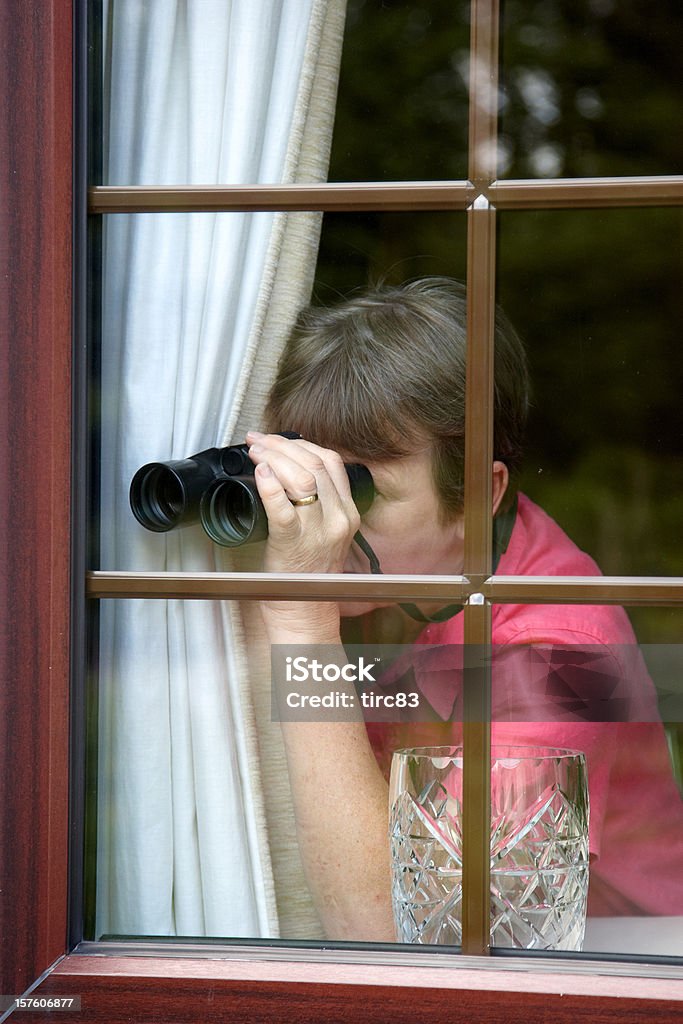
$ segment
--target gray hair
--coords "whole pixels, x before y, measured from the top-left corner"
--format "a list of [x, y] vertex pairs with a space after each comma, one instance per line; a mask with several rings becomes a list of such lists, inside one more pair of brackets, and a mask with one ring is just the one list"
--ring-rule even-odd
[[[360, 462], [393, 460], [428, 445], [432, 448], [434, 483], [447, 518], [462, 512], [464, 464], [466, 321], [466, 292], [463, 284], [446, 278], [427, 278], [392, 287], [380, 287], [354, 295], [332, 308], [310, 306], [301, 312], [282, 356], [266, 410], [267, 425], [270, 430], [293, 430], [321, 446], [349, 453]], [[529, 382], [525, 351], [515, 331], [501, 310], [497, 310], [495, 330], [494, 458], [506, 463], [513, 480], [521, 462], [524, 429], [529, 403]]]

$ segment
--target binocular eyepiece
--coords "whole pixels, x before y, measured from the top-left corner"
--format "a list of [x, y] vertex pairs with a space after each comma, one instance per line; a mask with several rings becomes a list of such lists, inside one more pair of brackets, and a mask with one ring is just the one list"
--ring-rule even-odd
[[[129, 497], [132, 512], [142, 526], [153, 532], [164, 532], [199, 520], [208, 536], [219, 545], [231, 547], [265, 539], [268, 532], [268, 519], [254, 480], [254, 465], [248, 457], [248, 445], [243, 444], [219, 448], [211, 448], [182, 460], [150, 463], [140, 467], [132, 478]], [[371, 473], [364, 465], [348, 464], [346, 469], [354, 502], [362, 515], [369, 508], [375, 495]], [[282, 436], [295, 439], [299, 434], [284, 431]]]

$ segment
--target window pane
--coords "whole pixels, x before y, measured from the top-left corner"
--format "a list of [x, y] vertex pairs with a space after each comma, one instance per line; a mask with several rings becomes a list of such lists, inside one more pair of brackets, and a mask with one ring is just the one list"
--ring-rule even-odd
[[[181, 569], [192, 547], [195, 569], [229, 568], [223, 551], [209, 541], [197, 521], [198, 503], [188, 495], [183, 526], [165, 533], [179, 495], [167, 490], [175, 485], [163, 474], [138, 480], [135, 505], [141, 516], [147, 508], [146, 531], [134, 520], [129, 501], [130, 480], [143, 465], [184, 459], [215, 446], [243, 442], [246, 429], [263, 427], [263, 406], [285, 335], [309, 293], [320, 216], [305, 214], [228, 214], [117, 215], [105, 219], [105, 280], [102, 304], [101, 402], [96, 476], [101, 479], [98, 568], [110, 570]], [[465, 272], [465, 214], [326, 215], [314, 293], [318, 305], [333, 305], [345, 293], [383, 280], [393, 283], [417, 276]], [[254, 318], [266, 316], [266, 327], [253, 373], [249, 372]], [[288, 275], [284, 292], [271, 302], [275, 265], [267, 255], [279, 246], [280, 270]], [[439, 255], [433, 255], [443, 236], [447, 238], [450, 257], [442, 243]]]
[[[265, 385], [259, 376], [273, 371], [281, 322], [288, 325], [309, 291], [320, 219], [317, 214], [229, 214], [116, 215], [105, 219], [101, 371], [101, 446], [100, 567], [108, 569], [180, 569], [184, 555], [207, 572], [218, 567], [209, 542], [196, 523], [199, 496], [181, 490], [163, 475], [147, 496], [153, 514], [149, 530], [143, 530], [133, 518], [128, 498], [132, 476], [144, 464], [183, 459], [236, 439], [243, 441], [246, 428], [260, 426]], [[265, 364], [251, 377], [256, 323], [262, 332], [259, 351]], [[271, 299], [279, 271], [286, 262], [286, 285], [277, 305]], [[153, 524], [162, 531], [177, 519], [184, 525], [170, 532], [151, 532]], [[260, 422], [239, 422], [239, 416], [257, 415]], [[275, 310], [282, 321], [270, 322]]]
[[683, 382], [683, 360], [678, 339], [683, 310], [680, 287], [682, 214], [676, 209], [652, 210], [503, 213], [500, 217], [500, 299], [527, 343], [534, 389], [522, 490], [554, 517], [581, 548], [591, 555], [604, 573], [619, 575], [683, 575], [683, 549], [681, 545], [683, 424], [679, 399]]
[[683, 136], [673, 128], [683, 101], [683, 78], [677, 45], [683, 30], [683, 9], [674, 1], [649, 6], [643, 3], [600, 0], [579, 4], [566, 0], [519, 0], [503, 4], [501, 141], [499, 175], [512, 178], [680, 174], [683, 170]]
[[[309, 0], [287, 5], [257, 4], [249, 18], [229, 17], [223, 0], [204, 0], [179, 18], [159, 0], [104, 0], [104, 39], [105, 185], [244, 184], [326, 180], [330, 138], [334, 132], [329, 180], [418, 180], [465, 179], [467, 164], [469, 3], [438, 0], [427, 5], [403, 0], [365, 0], [329, 0], [325, 19]], [[314, 113], [306, 124], [308, 89], [314, 89]], [[336, 74], [342, 51], [338, 91]]]
[[[683, 956], [683, 905], [680, 888], [680, 866], [683, 859], [683, 804], [680, 797], [683, 790], [683, 716], [682, 689], [683, 649], [680, 643], [681, 610], [670, 609], [633, 609], [628, 609], [634, 623], [648, 622], [648, 629], [639, 629], [640, 653], [656, 691], [659, 712], [664, 725], [633, 721], [603, 726], [605, 748], [609, 748], [611, 731], [617, 732], [608, 790], [610, 797], [602, 824], [602, 843], [598, 859], [591, 869], [595, 878], [594, 909], [603, 916], [589, 917], [584, 951]], [[638, 902], [650, 902], [646, 916], [636, 916], [625, 900], [622, 905], [612, 890], [613, 879], [620, 877], [629, 900], [638, 891]], [[651, 642], [646, 636], [670, 637], [671, 641]], [[600, 793], [591, 814], [601, 815]], [[631, 660], [634, 680], [637, 676], [635, 661]], [[604, 908], [598, 909], [598, 901], [607, 900]], [[630, 897], [626, 890], [633, 885]]]
[[[683, 955], [683, 891], [680, 868], [683, 858], [683, 812], [680, 750], [683, 703], [683, 650], [679, 642], [637, 645], [623, 609], [605, 606], [546, 605], [526, 606], [496, 605], [493, 610], [493, 748], [505, 743], [545, 745], [583, 752], [586, 758], [590, 805], [588, 918], [584, 951]], [[568, 906], [578, 894], [577, 847], [565, 841], [537, 860], [536, 871], [525, 868], [526, 898], [532, 892], [537, 903], [534, 919], [542, 930], [554, 925], [545, 915], [544, 887], [552, 870], [552, 884], [564, 887]], [[539, 787], [537, 813], [542, 821], [548, 816], [548, 837], [557, 820], [578, 813], [564, 785]], [[516, 805], [514, 765], [510, 760], [509, 804], [503, 808], [495, 774], [492, 782], [493, 836]], [[523, 871], [527, 840], [520, 829], [518, 864]], [[491, 877], [504, 894], [507, 882], [495, 872]], [[579, 836], [578, 816], [573, 827]]]
[[353, 290], [382, 282], [393, 284], [428, 276], [449, 276], [464, 281], [466, 274], [467, 223], [465, 213], [431, 213], [367, 214], [325, 214], [316, 273], [315, 294], [319, 302], [332, 303], [338, 295], [350, 294]]
[[469, 3], [435, 0], [427, 4], [394, 0], [349, 0], [329, 176], [330, 181], [358, 180], [377, 181], [464, 179], [467, 175]]

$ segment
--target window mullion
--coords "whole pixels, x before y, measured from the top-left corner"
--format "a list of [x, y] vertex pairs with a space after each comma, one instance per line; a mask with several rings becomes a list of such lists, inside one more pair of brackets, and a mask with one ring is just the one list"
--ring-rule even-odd
[[469, 122], [469, 143], [468, 166], [470, 181], [480, 190], [491, 184], [496, 178], [497, 162], [498, 76], [499, 24], [499, 0], [472, 0], [471, 9]]
[[[465, 448], [464, 571], [475, 584], [491, 575], [492, 567], [493, 367], [495, 308], [495, 211], [482, 193], [495, 178], [497, 137], [498, 45], [498, 0], [473, 0], [471, 12], [469, 175], [479, 194], [468, 211], [468, 290]], [[473, 594], [465, 608], [465, 655], [463, 679], [463, 874], [462, 951], [469, 955], [488, 954], [490, 937], [490, 708], [491, 678], [488, 658], [481, 658], [482, 648], [491, 643], [491, 605], [481, 594]]]

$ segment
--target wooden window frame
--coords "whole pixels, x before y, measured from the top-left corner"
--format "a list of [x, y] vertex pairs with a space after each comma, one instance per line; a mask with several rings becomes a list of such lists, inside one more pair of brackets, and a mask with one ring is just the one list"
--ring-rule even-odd
[[[0, 692], [0, 792], [2, 799], [0, 930], [2, 953], [0, 992], [80, 995], [82, 1012], [58, 1014], [57, 1021], [162, 1019], [168, 1022], [193, 1019], [356, 1021], [435, 1019], [521, 1022], [547, 1015], [560, 1024], [578, 1019], [671, 1021], [683, 1010], [683, 975], [680, 968], [552, 958], [513, 960], [403, 952], [317, 951], [244, 945], [183, 957], [176, 950], [83, 948], [69, 919], [70, 775], [69, 696], [71, 607], [84, 599], [83, 577], [70, 561], [72, 459], [72, 330], [80, 312], [73, 304], [73, 226], [83, 212], [74, 184], [73, 27], [76, 0], [0, 0], [0, 61], [3, 239], [0, 313], [9, 372], [0, 377], [0, 407], [7, 418], [2, 470], [6, 543], [1, 549], [3, 686]], [[682, 580], [521, 580], [490, 577], [490, 534], [472, 510], [490, 507], [486, 477], [474, 468], [490, 461], [490, 426], [480, 420], [469, 433], [467, 489], [470, 512], [466, 573], [463, 581], [390, 578], [382, 583], [414, 599], [441, 585], [485, 595], [468, 613], [469, 639], [486, 638], [491, 600], [556, 600], [559, 586], [565, 600], [669, 604], [681, 602]], [[682, 204], [682, 178], [561, 183], [495, 182], [486, 167], [470, 166], [470, 182], [454, 186], [424, 185], [438, 209], [471, 207], [473, 316], [481, 323], [490, 318], [493, 297], [480, 264], [492, 259], [496, 208], [565, 205], [578, 194], [586, 205]], [[211, 199], [221, 209], [264, 208], [268, 191], [275, 208], [337, 208], [359, 186], [325, 186], [316, 207], [312, 189], [230, 189]], [[490, 335], [476, 328], [483, 349], [472, 363], [472, 393], [483, 394], [491, 385]], [[130, 589], [135, 574], [95, 574], [86, 582], [90, 596], [111, 596], [116, 586]], [[179, 573], [171, 580], [161, 573], [144, 584], [192, 597], [193, 581]], [[368, 207], [404, 201], [414, 208], [419, 194], [398, 196], [403, 186], [379, 186]], [[309, 578], [310, 597], [331, 588], [338, 598], [350, 594], [350, 581]], [[256, 577], [238, 584], [242, 598], [246, 587], [301, 587], [303, 580]], [[236, 580], [199, 581], [228, 597]], [[494, 53], [493, 20], [477, 45]], [[93, 213], [114, 195], [98, 189], [91, 198]], [[188, 208], [208, 208], [209, 199], [193, 194]], [[474, 138], [492, 129], [474, 122]], [[471, 780], [482, 792], [486, 777]]]

